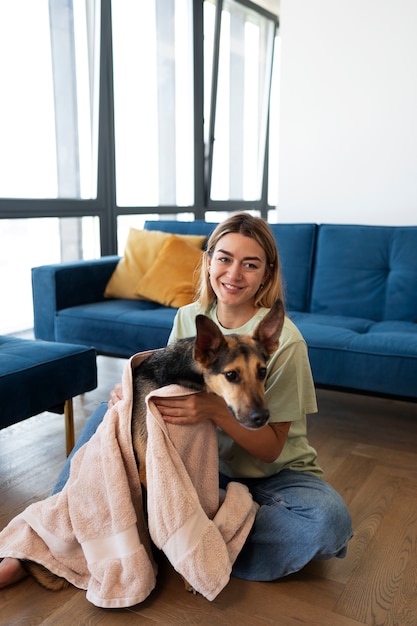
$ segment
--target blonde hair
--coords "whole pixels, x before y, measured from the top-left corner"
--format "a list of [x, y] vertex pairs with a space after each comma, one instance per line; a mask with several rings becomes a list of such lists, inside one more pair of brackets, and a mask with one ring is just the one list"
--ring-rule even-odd
[[210, 236], [201, 261], [199, 286], [196, 299], [202, 308], [206, 309], [215, 301], [216, 297], [210, 283], [208, 268], [208, 259], [212, 257], [216, 246], [220, 239], [227, 234], [234, 233], [240, 234], [255, 240], [265, 252], [267, 277], [256, 295], [255, 306], [270, 308], [278, 298], [284, 302], [283, 291], [283, 283], [281, 275], [279, 255], [274, 236], [270, 227], [262, 218], [256, 217], [244, 212], [240, 212], [231, 216], [219, 224]]

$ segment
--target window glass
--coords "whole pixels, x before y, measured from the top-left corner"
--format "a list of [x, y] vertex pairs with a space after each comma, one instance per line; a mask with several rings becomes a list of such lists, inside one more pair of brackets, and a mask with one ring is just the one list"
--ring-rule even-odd
[[0, 3], [0, 82], [2, 86], [2, 94], [0, 102], [0, 170], [2, 174], [0, 178], [0, 195], [4, 197], [57, 197], [56, 160], [54, 134], [54, 112], [51, 51], [49, 29], [48, 1], [15, 0]]
[[192, 205], [194, 201], [194, 149], [192, 14], [192, 0], [148, 0], [142, 3], [135, 0], [116, 0], [112, 5], [116, 175], [116, 197], [118, 206]]
[[233, 0], [225, 0], [221, 17], [220, 42], [217, 93], [215, 115], [212, 172], [210, 196], [211, 200], [261, 200], [262, 189], [270, 82], [275, 25], [272, 20], [248, 7]]
[[97, 114], [97, 55], [94, 50], [96, 15], [91, 9], [95, 3], [87, 0], [73, 0], [73, 12], [69, 11], [65, 0], [56, 0], [50, 3], [46, 0], [15, 0], [0, 3], [0, 80], [2, 87], [0, 106], [0, 196], [14, 198], [96, 198], [96, 172]]
[[[33, 328], [33, 315], [31, 273], [31, 268], [40, 265], [80, 259], [96, 258], [100, 256], [99, 231], [99, 221], [97, 217], [84, 217], [80, 219], [66, 218], [0, 219], [0, 285], [1, 301], [0, 334], [6, 334]], [[61, 242], [64, 237], [66, 241], [64, 249]]]
[[[223, 221], [232, 215], [236, 211], [205, 211], [205, 221], [213, 223], [218, 223]], [[254, 216], [260, 217], [260, 212], [255, 210], [249, 210], [245, 209], [245, 213], [246, 212]]]

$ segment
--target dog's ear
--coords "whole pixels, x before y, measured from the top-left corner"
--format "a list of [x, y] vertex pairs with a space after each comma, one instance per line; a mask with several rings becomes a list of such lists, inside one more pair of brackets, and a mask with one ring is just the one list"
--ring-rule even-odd
[[279, 298], [273, 305], [270, 310], [261, 321], [255, 330], [253, 336], [255, 340], [260, 342], [266, 350], [268, 357], [279, 347], [279, 340], [285, 320], [285, 310], [282, 302]]
[[196, 324], [196, 335], [194, 349], [194, 357], [197, 362], [206, 367], [211, 363], [218, 352], [226, 343], [226, 341], [222, 333], [216, 324], [205, 315], [197, 315], [195, 320]]

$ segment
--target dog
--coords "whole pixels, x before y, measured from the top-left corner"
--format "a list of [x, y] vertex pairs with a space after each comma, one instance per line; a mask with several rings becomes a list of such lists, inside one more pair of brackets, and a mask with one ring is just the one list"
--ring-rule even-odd
[[234, 334], [224, 335], [216, 324], [204, 315], [196, 315], [196, 338], [181, 339], [174, 343], [156, 351], [133, 370], [133, 381], [132, 440], [138, 466], [141, 484], [146, 488], [146, 447], [147, 441], [145, 397], [157, 389], [170, 384], [178, 384], [197, 391], [206, 391], [221, 396], [225, 401], [230, 412], [239, 423], [250, 429], [258, 429], [265, 425], [270, 416], [264, 395], [267, 360], [278, 347], [285, 316], [282, 302], [278, 300], [258, 325], [252, 336]]
[[[146, 453], [147, 439], [145, 398], [149, 393], [169, 384], [176, 384], [198, 391], [206, 391], [223, 397], [231, 413], [238, 422], [249, 429], [259, 429], [267, 423], [269, 416], [264, 394], [268, 359], [278, 348], [285, 317], [283, 303], [278, 299], [256, 328], [252, 336], [235, 334], [224, 335], [216, 324], [205, 315], [196, 315], [196, 334], [194, 338], [181, 339], [166, 347], [156, 350], [133, 370], [132, 442], [141, 483], [146, 491]], [[28, 560], [21, 560], [22, 566], [40, 585], [55, 592], [70, 586], [65, 579], [57, 576], [41, 565]], [[184, 581], [186, 589], [192, 591], [188, 584]]]

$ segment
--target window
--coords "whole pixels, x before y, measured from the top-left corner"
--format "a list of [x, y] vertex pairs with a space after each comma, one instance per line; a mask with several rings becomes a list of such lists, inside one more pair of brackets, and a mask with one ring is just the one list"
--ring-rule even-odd
[[[0, 332], [11, 332], [32, 324], [30, 272], [32, 266], [122, 252], [129, 226], [142, 227], [145, 218], [206, 219], [214, 221], [239, 208], [265, 216], [278, 186], [268, 176], [268, 167], [276, 167], [276, 134], [274, 116], [268, 116], [273, 47], [278, 19], [249, 0], [46, 0], [0, 1], [0, 40], [2, 97], [0, 103], [0, 241], [1, 249], [0, 290], [10, 295], [3, 306]], [[10, 290], [13, 271], [19, 286], [19, 290]]]
[[[0, 334], [4, 334], [33, 328], [33, 315], [31, 281], [31, 268], [40, 265], [82, 258], [98, 258], [100, 250], [98, 217], [84, 217], [77, 220], [70, 218], [42, 218], [6, 219], [0, 220], [0, 273], [1, 301]], [[65, 242], [64, 250], [61, 246]]]
[[[210, 129], [208, 134], [210, 145], [210, 175], [209, 180], [211, 201], [226, 201], [231, 200], [260, 202], [264, 194], [264, 183], [268, 114], [275, 30], [275, 21], [269, 16], [234, 0], [225, 0], [217, 5], [221, 15], [219, 32], [214, 34], [219, 40], [218, 52], [214, 46], [214, 59], [211, 76], [206, 76], [206, 93], [212, 96], [212, 106], [210, 112]], [[206, 8], [207, 29], [213, 28], [211, 5]], [[208, 87], [208, 79], [211, 79], [212, 93]], [[209, 35], [207, 39], [210, 43], [213, 38]]]
[[2, 86], [2, 96], [0, 106], [0, 166], [2, 174], [0, 178], [0, 196], [10, 198], [96, 198], [97, 124], [97, 57], [94, 53], [94, 37], [87, 35], [94, 26], [94, 16], [89, 15], [86, 0], [73, 0], [73, 11], [65, 11], [65, 0], [15, 0], [0, 3], [0, 79]]
[[[84, 211], [71, 201], [97, 198], [98, 93], [98, 48], [99, 2], [88, 0], [53, 0], [14, 0], [0, 3], [0, 78], [2, 86], [2, 97], [0, 103], [0, 197], [4, 198], [0, 203], [0, 282], [2, 293], [8, 295], [2, 302], [0, 332], [5, 333], [33, 327], [31, 283], [31, 267], [42, 264], [100, 256], [99, 223], [98, 217], [82, 217]], [[58, 217], [61, 205], [68, 217]]]
[[194, 206], [194, 117], [192, 13], [192, 0], [157, 0], [153, 2], [138, 2], [134, 0], [118, 0], [112, 3], [112, 14], [116, 172], [116, 198], [118, 206], [156, 206], [161, 205]]

